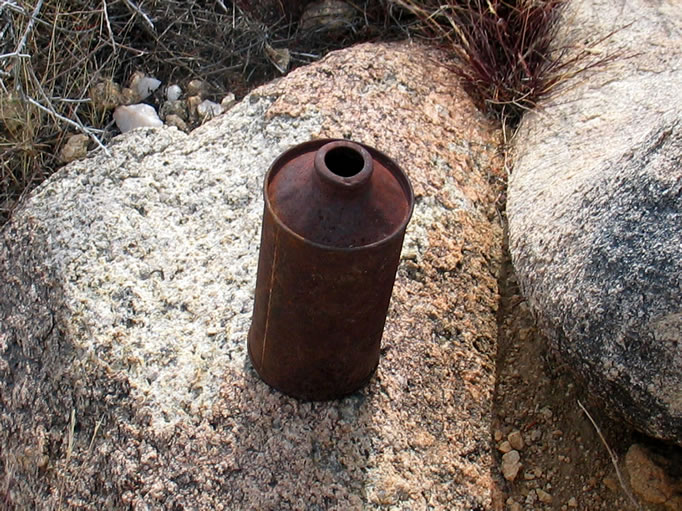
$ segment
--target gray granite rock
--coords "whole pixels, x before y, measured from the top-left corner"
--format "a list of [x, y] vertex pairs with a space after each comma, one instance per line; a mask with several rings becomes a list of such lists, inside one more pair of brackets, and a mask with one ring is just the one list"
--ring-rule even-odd
[[[454, 76], [435, 63], [440, 56], [421, 45], [362, 45], [338, 53], [253, 92], [231, 110], [188, 135], [171, 128], [146, 128], [117, 137], [110, 146], [111, 158], [100, 152], [62, 169], [31, 195], [0, 233], [0, 474], [0, 498], [19, 509], [327, 509], [490, 509], [494, 484], [490, 437], [490, 413], [495, 374], [497, 281], [501, 252], [501, 229], [494, 205], [501, 184], [500, 133], [477, 112]], [[384, 338], [379, 370], [365, 389], [337, 402], [305, 403], [281, 395], [260, 381], [247, 360], [246, 345], [256, 274], [264, 173], [274, 158], [291, 145], [314, 138], [343, 136], [375, 146], [395, 157], [411, 177], [416, 197], [415, 213], [409, 226]]]
[[616, 59], [568, 81], [558, 94], [541, 104], [537, 112], [525, 117], [515, 143], [516, 159], [507, 195], [511, 255], [524, 292], [559, 352], [609, 410], [645, 433], [682, 444], [682, 94], [682, 11], [671, 2], [607, 0], [583, 0], [570, 3], [559, 45], [580, 46], [613, 34], [596, 47], [598, 58], [611, 54]]

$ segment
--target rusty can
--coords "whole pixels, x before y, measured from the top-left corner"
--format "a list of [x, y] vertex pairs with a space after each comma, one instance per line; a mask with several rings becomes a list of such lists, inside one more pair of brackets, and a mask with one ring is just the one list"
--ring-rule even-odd
[[357, 390], [369, 381], [378, 364], [381, 340], [406, 227], [413, 211], [414, 195], [407, 176], [390, 158], [373, 148], [345, 140], [314, 140], [297, 146], [285, 152], [275, 160], [265, 177], [264, 190], [265, 203], [253, 317], [248, 337], [248, 351], [253, 366], [264, 381], [282, 392], [302, 399], [321, 400], [338, 398]]

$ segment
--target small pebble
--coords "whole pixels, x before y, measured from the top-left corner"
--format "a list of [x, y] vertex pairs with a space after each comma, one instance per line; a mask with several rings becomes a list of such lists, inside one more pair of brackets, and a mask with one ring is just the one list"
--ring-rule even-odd
[[507, 441], [505, 440], [498, 445], [498, 450], [502, 452], [502, 453], [506, 453], [511, 452], [512, 448], [511, 444]]
[[137, 103], [141, 100], [140, 99], [136, 91], [130, 88], [126, 87], [121, 90], [121, 104], [125, 105], [129, 105]]
[[163, 126], [163, 123], [152, 106], [145, 104], [136, 104], [132, 105], [122, 105], [116, 108], [113, 114], [115, 122], [122, 134], [136, 128], [143, 127], [158, 127]]
[[146, 76], [144, 72], [140, 71], [135, 71], [130, 77], [128, 81], [128, 86], [132, 89], [136, 89], [137, 84], [140, 79]]
[[502, 456], [502, 460], [501, 469], [503, 475], [506, 480], [512, 481], [516, 478], [521, 467], [520, 459], [520, 455], [518, 451], [512, 450]]
[[171, 115], [175, 115], [185, 120], [187, 119], [188, 115], [188, 109], [186, 102], [179, 100], [173, 101], [169, 100], [164, 102], [160, 110], [160, 115], [163, 119]]
[[160, 87], [161, 81], [155, 78], [147, 76], [143, 76], [137, 81], [135, 85], [135, 89], [139, 95], [140, 99], [145, 99], [151, 95], [155, 91]]
[[552, 495], [541, 489], [536, 489], [536, 493], [540, 501], [547, 504], [551, 504], [552, 502]]
[[207, 84], [201, 80], [195, 79], [189, 82], [186, 89], [187, 96], [203, 96], [206, 92], [207, 88]]
[[221, 105], [209, 100], [203, 100], [197, 107], [197, 113], [200, 118], [204, 121], [209, 120], [219, 115], [223, 112]]
[[87, 153], [87, 149], [89, 141], [89, 137], [84, 134], [77, 134], [69, 137], [67, 141], [60, 151], [59, 156], [60, 161], [64, 163], [68, 163], [76, 160], [85, 157]]
[[603, 482], [604, 486], [605, 486], [610, 490], [615, 492], [618, 488], [618, 484], [615, 478], [609, 475], [609, 476], [604, 477]]
[[227, 111], [228, 110], [237, 103], [236, 96], [232, 93], [228, 93], [221, 101], [220, 106], [222, 107], [223, 111]]
[[506, 502], [507, 508], [508, 511], [523, 511], [521, 504], [520, 504], [510, 497], [509, 497]]
[[289, 66], [291, 58], [290, 52], [288, 48], [275, 48], [270, 45], [266, 43], [263, 48], [266, 55], [275, 68], [281, 73], [284, 74], [287, 70]]
[[521, 451], [524, 447], [524, 443], [523, 438], [519, 430], [515, 430], [510, 432], [507, 438], [512, 448]]
[[304, 31], [312, 31], [319, 32], [335, 30], [349, 30], [358, 15], [357, 9], [350, 3], [340, 0], [326, 0], [310, 3], [303, 12], [300, 18], [299, 25], [300, 29]]
[[524, 479], [529, 480], [533, 480], [542, 476], [542, 469], [537, 467], [524, 472]]
[[500, 442], [501, 441], [503, 437], [503, 432], [498, 429], [494, 431], [494, 438], [496, 442]]
[[542, 433], [539, 429], [535, 429], [531, 431], [531, 440], [534, 442], [536, 442], [541, 439], [542, 435]]
[[180, 86], [176, 84], [174, 84], [169, 86], [166, 90], [166, 98], [170, 101], [177, 101], [180, 97], [182, 94], [182, 90]]
[[190, 119], [196, 120], [198, 116], [197, 112], [197, 108], [202, 101], [201, 97], [197, 95], [187, 97], [187, 106], [189, 113]]
[[166, 117], [165, 121], [168, 126], [172, 126], [184, 132], [188, 132], [189, 129], [185, 121], [179, 116], [174, 114], [171, 114]]
[[572, 497], [568, 500], [567, 505], [572, 508], [577, 508], [577, 501], [575, 497]]
[[95, 110], [110, 110], [116, 108], [121, 102], [121, 93], [120, 86], [111, 80], [105, 80], [97, 83], [89, 89], [89, 95], [92, 105]]
[[161, 82], [154, 78], [147, 76], [143, 71], [135, 71], [130, 77], [128, 86], [135, 94], [135, 102], [139, 102], [149, 96], [159, 87]]
[[[676, 485], [667, 472], [652, 455], [649, 449], [639, 444], [634, 444], [629, 448], [625, 458], [625, 464], [629, 477], [630, 486], [634, 493], [644, 501], [649, 503], [656, 504], [668, 503], [669, 499], [674, 495]], [[676, 507], [672, 509], [680, 509]]]

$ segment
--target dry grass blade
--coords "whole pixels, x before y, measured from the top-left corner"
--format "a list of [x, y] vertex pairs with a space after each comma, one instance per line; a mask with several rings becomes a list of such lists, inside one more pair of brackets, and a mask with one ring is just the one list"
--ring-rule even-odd
[[43, 4], [43, 0], [39, 0], [36, 4], [34, 8], [33, 12], [26, 26], [23, 34], [21, 39], [18, 44], [14, 52], [16, 55], [21, 54], [26, 44], [28, 37], [32, 30], [35, 22], [41, 9]]
[[623, 479], [618, 466], [618, 458], [608, 444], [596, 422], [589, 413], [580, 401], [578, 399], [577, 403], [580, 408], [587, 417], [597, 433], [602, 443], [605, 447], [610, 457], [620, 485], [623, 490], [635, 508], [641, 511], [641, 507], [637, 501], [629, 491]]
[[67, 465], [73, 453], [73, 448], [75, 425], [76, 421], [75, 416], [75, 409], [72, 409], [71, 411], [68, 431], [67, 432], [67, 442], [66, 461]]
[[104, 420], [102, 417], [96, 422], [88, 448], [87, 453], [91, 453], [95, 442], [96, 436]]
[[137, 5], [131, 0], [124, 0], [125, 3], [130, 10], [137, 14], [141, 16], [141, 17], [150, 29], [154, 32], [155, 28], [154, 24], [147, 14]]

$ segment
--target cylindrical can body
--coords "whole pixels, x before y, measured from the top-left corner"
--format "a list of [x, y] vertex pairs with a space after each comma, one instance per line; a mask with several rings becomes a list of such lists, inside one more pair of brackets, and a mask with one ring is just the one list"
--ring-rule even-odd
[[[286, 394], [305, 399], [321, 400], [337, 398], [355, 391], [369, 380], [378, 364], [381, 340], [407, 222], [412, 211], [413, 195], [407, 179], [392, 161], [379, 152], [362, 146], [364, 158], [372, 158], [375, 176], [356, 188], [370, 192], [369, 199], [356, 190], [345, 195], [332, 187], [321, 190], [314, 177], [304, 179], [314, 181], [304, 200], [298, 197], [289, 205], [285, 199], [308, 185], [294, 182], [295, 192], [270, 189], [281, 166], [292, 165], [290, 183], [305, 173], [311, 160], [305, 152], [313, 154], [328, 141], [314, 141], [286, 153], [276, 161], [266, 177], [265, 190], [266, 195], [253, 317], [248, 339], [248, 349], [252, 364], [265, 382]], [[383, 187], [381, 179], [393, 179], [398, 185], [387, 195], [376, 188]], [[334, 222], [351, 226], [367, 244], [361, 243]], [[315, 227], [306, 227], [300, 219], [308, 213], [315, 219]], [[336, 219], [320, 233], [319, 226], [329, 216]], [[355, 144], [342, 142], [343, 149], [355, 150]], [[403, 195], [401, 204], [388, 204], [397, 202], [396, 189]], [[378, 228], [375, 216], [382, 217], [384, 225]], [[296, 156], [287, 161], [287, 154]]]

